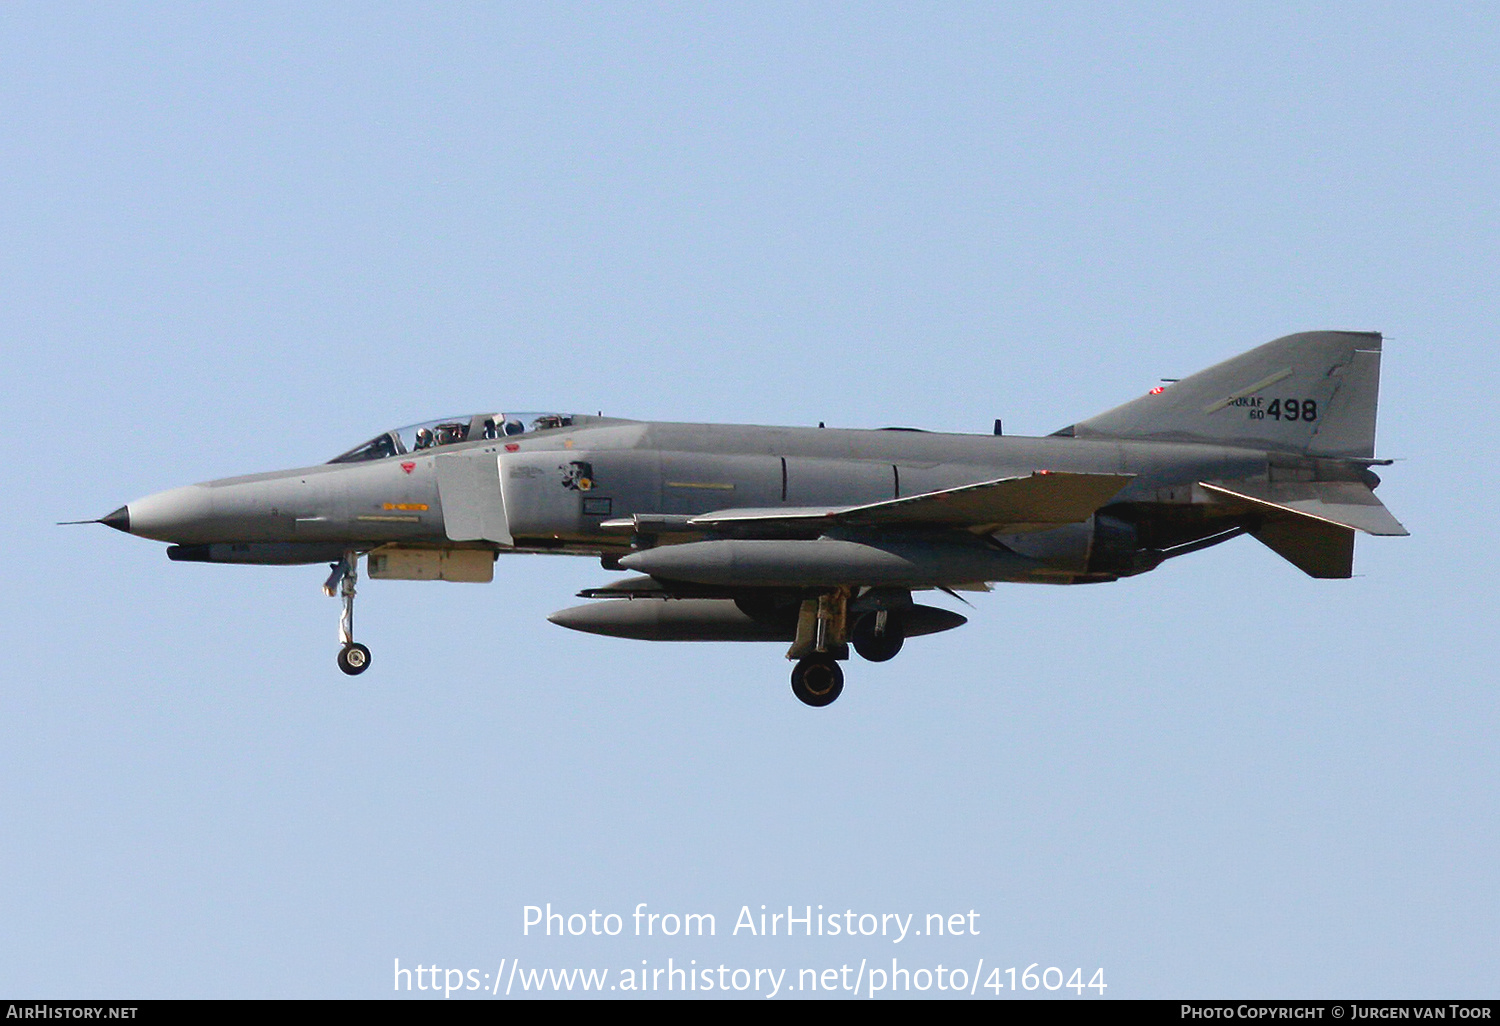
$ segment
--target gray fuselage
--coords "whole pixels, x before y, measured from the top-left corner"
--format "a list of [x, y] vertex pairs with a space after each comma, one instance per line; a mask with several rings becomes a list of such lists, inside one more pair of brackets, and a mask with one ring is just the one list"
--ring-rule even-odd
[[[639, 422], [579, 416], [568, 425], [522, 435], [445, 445], [414, 453], [221, 479], [152, 495], [127, 506], [130, 533], [177, 544], [173, 557], [217, 562], [306, 563], [337, 559], [344, 552], [392, 545], [619, 555], [642, 545], [641, 530], [619, 530], [622, 519], [667, 520], [733, 508], [775, 509], [857, 505], [1047, 470], [1133, 476], [1104, 513], [1118, 512], [1129, 530], [1126, 547], [1155, 548], [1184, 544], [1233, 526], [1207, 508], [1193, 486], [1203, 480], [1265, 479], [1273, 464], [1308, 464], [1303, 472], [1325, 477], [1332, 462], [1208, 444], [960, 435], [899, 429], [861, 430]], [[1046, 531], [1025, 541], [1031, 556], [1071, 574], [1087, 570], [1090, 545], [1075, 528]], [[466, 510], [487, 505], [495, 510], [489, 530], [459, 525], [457, 494]], [[692, 540], [703, 535], [667, 531], [650, 543]], [[1359, 468], [1332, 468], [1341, 476]]]

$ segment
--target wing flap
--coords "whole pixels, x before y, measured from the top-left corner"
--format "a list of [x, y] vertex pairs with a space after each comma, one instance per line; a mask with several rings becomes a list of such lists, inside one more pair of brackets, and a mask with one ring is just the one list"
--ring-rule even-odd
[[781, 509], [729, 509], [692, 517], [689, 523], [699, 528], [776, 523], [864, 526], [934, 526], [1001, 529], [1016, 533], [1085, 521], [1131, 481], [1134, 475], [1039, 471], [1028, 475], [996, 479], [858, 506]]
[[840, 514], [857, 507], [839, 506], [815, 507], [728, 508], [686, 518], [686, 525], [699, 530], [742, 524], [768, 523], [804, 523], [824, 521], [831, 521]]

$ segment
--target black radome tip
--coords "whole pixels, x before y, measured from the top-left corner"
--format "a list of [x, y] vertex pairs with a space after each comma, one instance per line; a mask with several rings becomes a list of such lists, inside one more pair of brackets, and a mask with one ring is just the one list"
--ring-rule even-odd
[[97, 522], [126, 533], [130, 533], [130, 518], [128, 504], [121, 507], [104, 517], [100, 518]]

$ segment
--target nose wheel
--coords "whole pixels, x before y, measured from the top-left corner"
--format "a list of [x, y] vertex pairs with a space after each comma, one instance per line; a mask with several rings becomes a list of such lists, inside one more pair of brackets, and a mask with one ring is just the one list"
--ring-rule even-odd
[[344, 646], [340, 651], [337, 657], [338, 666], [345, 673], [351, 675], [357, 675], [361, 673], [368, 667], [370, 659], [370, 653], [368, 648], [362, 644], [352, 643]]
[[368, 668], [371, 658], [369, 648], [353, 641], [353, 622], [359, 552], [351, 550], [346, 553], [341, 561], [332, 565], [332, 571], [323, 588], [325, 594], [331, 597], [338, 595], [343, 600], [339, 626], [341, 648], [337, 658], [339, 669], [347, 675], [358, 675]]

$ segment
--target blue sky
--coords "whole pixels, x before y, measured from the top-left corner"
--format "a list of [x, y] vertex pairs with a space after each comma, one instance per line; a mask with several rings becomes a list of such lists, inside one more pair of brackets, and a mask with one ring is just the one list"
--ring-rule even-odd
[[[1104, 969], [1110, 996], [1490, 996], [1500, 983], [1493, 546], [1496, 356], [1500, 16], [1485, 5], [1317, 5], [136, 5], [0, 9], [0, 312], [20, 499], [6, 535], [0, 740], [0, 993], [16, 996], [384, 996], [401, 965], [607, 967], [699, 963], [817, 969], [856, 960]], [[844, 698], [824, 711], [794, 702], [776, 646], [655, 645], [573, 635], [543, 618], [609, 575], [587, 559], [502, 559], [492, 586], [373, 582], [361, 589], [359, 632], [376, 661], [357, 681], [334, 669], [337, 605], [320, 594], [323, 569], [170, 565], [158, 546], [99, 528], [53, 527], [180, 483], [324, 460], [386, 427], [477, 408], [565, 409], [664, 420], [884, 426], [1042, 434], [1282, 334], [1326, 326], [1386, 332], [1379, 434], [1385, 500], [1413, 537], [1360, 541], [1353, 581], [1311, 581], [1248, 538], [1101, 588], [1002, 587], [976, 599], [964, 630], [915, 641], [891, 664], [853, 664]], [[981, 935], [889, 941], [725, 936], [742, 905], [907, 913], [979, 911]], [[522, 907], [547, 903], [569, 911], [693, 910], [718, 916], [715, 939], [522, 937]]]

